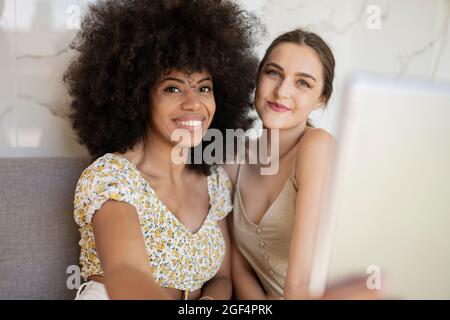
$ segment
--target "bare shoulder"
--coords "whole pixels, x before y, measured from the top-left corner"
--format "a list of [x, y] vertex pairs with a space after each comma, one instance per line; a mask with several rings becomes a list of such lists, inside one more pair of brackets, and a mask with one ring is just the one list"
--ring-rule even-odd
[[314, 172], [319, 173], [327, 168], [334, 161], [335, 157], [337, 142], [334, 136], [325, 130], [320, 128], [313, 128], [308, 130], [299, 143], [297, 151], [296, 171], [297, 177], [308, 175], [314, 175]]
[[304, 135], [304, 136], [299, 143], [298, 150], [298, 154], [302, 154], [305, 150], [316, 149], [330, 148], [332, 149], [336, 147], [336, 140], [334, 136], [327, 131], [321, 128], [309, 128], [307, 132]]

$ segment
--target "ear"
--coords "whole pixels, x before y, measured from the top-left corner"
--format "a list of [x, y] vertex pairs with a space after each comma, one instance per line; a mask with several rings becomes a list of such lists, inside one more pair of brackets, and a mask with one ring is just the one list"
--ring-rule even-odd
[[325, 97], [323, 94], [322, 96], [318, 98], [313, 108], [314, 111], [320, 109], [325, 103]]

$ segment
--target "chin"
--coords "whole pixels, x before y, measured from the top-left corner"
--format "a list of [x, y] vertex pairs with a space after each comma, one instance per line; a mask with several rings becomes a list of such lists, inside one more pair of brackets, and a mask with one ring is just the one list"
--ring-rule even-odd
[[202, 140], [196, 141], [197, 140], [192, 140], [190, 141], [172, 141], [173, 147], [179, 147], [188, 149], [189, 148], [193, 148], [201, 144]]
[[190, 131], [190, 132], [186, 130], [181, 130], [177, 128], [171, 132], [169, 136], [169, 138], [172, 142], [172, 144], [180, 147], [187, 148], [194, 147], [198, 145], [202, 142], [203, 137], [205, 133], [203, 130], [199, 132]]
[[269, 129], [282, 129], [286, 128], [288, 124], [282, 119], [275, 117], [265, 117], [262, 119], [263, 125], [263, 126]]

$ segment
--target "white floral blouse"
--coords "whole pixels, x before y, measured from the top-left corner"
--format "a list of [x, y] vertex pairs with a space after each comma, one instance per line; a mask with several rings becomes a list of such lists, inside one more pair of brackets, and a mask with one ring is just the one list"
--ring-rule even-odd
[[102, 269], [96, 249], [93, 231], [92, 218], [96, 211], [109, 199], [126, 202], [134, 206], [138, 215], [145, 243], [149, 263], [152, 269], [154, 277], [162, 287], [173, 288], [192, 291], [200, 288], [217, 273], [223, 260], [225, 252], [225, 242], [218, 221], [224, 218], [232, 209], [232, 205], [230, 193], [231, 183], [224, 169], [218, 166], [213, 166], [207, 180], [210, 208], [205, 220], [197, 232], [193, 233], [179, 221], [159, 199], [155, 191], [137, 169], [135, 165], [124, 157], [108, 153], [94, 161], [82, 174], [76, 187], [74, 203], [74, 214], [75, 220], [79, 227], [81, 238], [79, 244], [81, 248], [80, 256], [81, 276], [85, 281], [91, 275], [103, 275]]

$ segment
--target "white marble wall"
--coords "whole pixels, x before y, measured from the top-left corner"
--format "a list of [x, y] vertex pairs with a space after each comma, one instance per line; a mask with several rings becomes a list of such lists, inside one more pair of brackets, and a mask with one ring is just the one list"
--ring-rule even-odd
[[[450, 63], [449, 28], [450, 0], [275, 0], [241, 0], [244, 6], [257, 12], [267, 27], [268, 34], [257, 51], [262, 55], [264, 49], [275, 36], [294, 27], [305, 27], [322, 35], [332, 46], [337, 62], [334, 94], [326, 111], [316, 112], [313, 116], [317, 125], [334, 131], [345, 79], [353, 72], [360, 71], [382, 74], [403, 78], [409, 77], [426, 79], [430, 81], [450, 82]], [[89, 0], [0, 0], [0, 157], [53, 156], [78, 156], [87, 154], [86, 150], [77, 144], [67, 119], [68, 98], [61, 81], [61, 75], [72, 55], [68, 46], [76, 31], [79, 13], [83, 12]]]
[[74, 12], [67, 9], [72, 5], [77, 5], [80, 9], [86, 7], [86, 1], [60, 0], [6, 0], [1, 2], [0, 7], [2, 11], [0, 15], [0, 83], [0, 156], [5, 157], [62, 156], [83, 155], [87, 154], [83, 147], [79, 146], [76, 141], [67, 118], [68, 102], [68, 97], [61, 80], [62, 74], [71, 56], [69, 45], [77, 30], [73, 22]]

